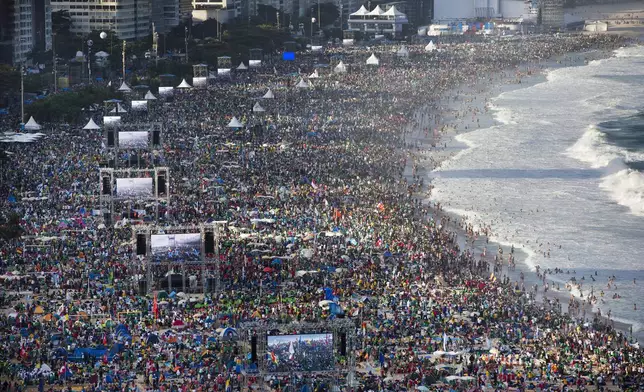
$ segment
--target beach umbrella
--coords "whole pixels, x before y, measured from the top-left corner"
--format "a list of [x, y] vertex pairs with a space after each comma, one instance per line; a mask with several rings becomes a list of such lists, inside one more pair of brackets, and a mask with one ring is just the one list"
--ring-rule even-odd
[[263, 272], [268, 273], [272, 272], [274, 270], [270, 267], [265, 267], [263, 270]]
[[179, 319], [173, 320], [172, 327], [177, 329], [181, 329], [186, 327], [185, 323], [181, 320]]
[[44, 312], [44, 310], [42, 306], [37, 306], [34, 311], [34, 314], [43, 314]]

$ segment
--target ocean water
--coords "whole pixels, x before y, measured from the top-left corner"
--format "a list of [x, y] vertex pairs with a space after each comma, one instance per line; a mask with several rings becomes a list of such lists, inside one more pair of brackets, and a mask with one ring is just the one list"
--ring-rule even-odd
[[[442, 203], [447, 209], [464, 216], [476, 226], [490, 224], [494, 234], [491, 239], [524, 250], [528, 255], [526, 262], [529, 267], [558, 268], [571, 271], [570, 275], [549, 276], [549, 280], [564, 282], [574, 275], [579, 280], [584, 277], [582, 291], [585, 295], [592, 287], [597, 295], [604, 291], [603, 301], [597, 303], [604, 314], [610, 310], [615, 320], [633, 324], [635, 335], [641, 335], [644, 318], [644, 46], [619, 49], [610, 59], [594, 61], [584, 66], [555, 69], [547, 73], [545, 81], [529, 87], [504, 93], [492, 100], [491, 106], [498, 125], [458, 135], [456, 139], [468, 147], [431, 174], [435, 188], [433, 199]], [[615, 286], [607, 287], [610, 276], [615, 276]], [[622, 298], [613, 299], [615, 292]]]

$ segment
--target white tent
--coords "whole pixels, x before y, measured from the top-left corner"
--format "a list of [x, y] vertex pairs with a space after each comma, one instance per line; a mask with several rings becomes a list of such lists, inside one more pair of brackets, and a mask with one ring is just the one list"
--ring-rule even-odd
[[261, 106], [259, 102], [256, 102], [254, 106], [253, 107], [253, 112], [265, 112], [265, 109]]
[[295, 86], [298, 88], [309, 88], [311, 87], [310, 83], [301, 78], [297, 85]]
[[130, 92], [133, 90], [124, 82], [122, 82], [122, 84], [118, 89], [118, 91], [126, 92]]
[[247, 70], [248, 68], [242, 61], [239, 66], [238, 65], [237, 70]]
[[381, 8], [379, 5], [366, 15], [369, 16], [381, 16], [385, 13]]
[[397, 56], [402, 57], [408, 57], [409, 55], [409, 51], [404, 45], [400, 47], [400, 49], [396, 52]]
[[387, 16], [389, 20], [390, 19], [391, 19], [399, 21], [407, 20], [407, 15], [397, 10], [395, 6], [392, 6], [392, 7], [382, 14], [382, 16]]
[[271, 89], [270, 89], [261, 97], [264, 99], [273, 99], [275, 98], [273, 93]]
[[154, 100], [158, 99], [150, 92], [152, 91], [148, 91], [145, 95], [144, 99], [149, 100]]
[[432, 52], [436, 50], [436, 45], [432, 42], [434, 41], [430, 41], [425, 47], [425, 51], [430, 52]]
[[97, 130], [101, 128], [93, 121], [93, 118], [90, 118], [90, 119], [86, 126], [83, 127], [83, 130]]
[[24, 125], [24, 129], [27, 130], [41, 130], [42, 127], [37, 123], [33, 117], [34, 116], [31, 116], [27, 123]]
[[371, 65], [379, 65], [379, 60], [372, 52], [372, 55], [366, 60], [366, 64]]
[[100, 52], [95, 53], [95, 57], [104, 58], [109, 57], [109, 54], [103, 51], [98, 51]]
[[369, 14], [369, 11], [362, 5], [359, 10], [355, 12], [350, 14], [350, 16], [365, 16]]
[[112, 109], [109, 113], [127, 113], [127, 111], [122, 107], [120, 103], [117, 103], [117, 107]]
[[317, 68], [310, 76], [309, 74], [309, 79], [316, 79], [320, 77], [318, 73]]
[[192, 86], [188, 84], [184, 78], [180, 84], [176, 87], [182, 89], [187, 89], [192, 88]]
[[239, 128], [243, 127], [243, 125], [236, 117], [233, 117], [233, 118], [226, 127], [233, 128]]
[[344, 61], [340, 61], [340, 63], [334, 68], [334, 72], [339, 73], [346, 73], [347, 71], [346, 65], [342, 62]]

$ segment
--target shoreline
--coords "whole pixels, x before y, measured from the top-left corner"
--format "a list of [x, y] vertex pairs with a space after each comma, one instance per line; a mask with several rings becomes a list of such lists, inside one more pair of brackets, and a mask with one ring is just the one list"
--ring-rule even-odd
[[[416, 175], [428, 179], [419, 198], [431, 208], [432, 216], [442, 224], [447, 219], [445, 226], [457, 235], [457, 241], [461, 252], [468, 252], [478, 259], [485, 260], [498, 279], [509, 279], [508, 287], [516, 285], [524, 286], [525, 291], [535, 293], [535, 300], [543, 306], [558, 307], [561, 313], [583, 323], [591, 323], [596, 320], [611, 327], [636, 341], [644, 341], [644, 330], [640, 329], [631, 332], [634, 325], [628, 322], [615, 320], [597, 312], [589, 302], [581, 307], [581, 300], [567, 286], [566, 274], [548, 275], [549, 290], [545, 294], [542, 285], [542, 280], [535, 272], [535, 264], [528, 262], [533, 255], [522, 248], [515, 248], [513, 253], [514, 267], [510, 268], [506, 257], [499, 270], [495, 270], [495, 249], [502, 249], [505, 256], [511, 253], [512, 244], [482, 233], [473, 237], [464, 226], [469, 225], [472, 215], [476, 215], [476, 211], [458, 211], [443, 205], [438, 205], [432, 196], [434, 173], [445, 161], [456, 159], [473, 147], [459, 140], [459, 136], [476, 130], [486, 129], [501, 124], [495, 116], [498, 111], [484, 109], [491, 106], [489, 101], [504, 93], [533, 86], [546, 81], [546, 73], [551, 70], [561, 68], [584, 66], [591, 61], [614, 57], [614, 50], [594, 50], [583, 52], [571, 52], [544, 61], [523, 63], [513, 68], [500, 70], [493, 74], [478, 78], [473, 84], [466, 83], [443, 93], [437, 101], [439, 105], [446, 102], [446, 107], [439, 107], [438, 115], [446, 114], [443, 122], [463, 121], [455, 126], [446, 128], [446, 132], [441, 132], [437, 149], [431, 147], [433, 139], [431, 135], [422, 135], [424, 128], [432, 129], [431, 124], [421, 122], [414, 133], [408, 133], [405, 139], [406, 143], [415, 143], [421, 151], [412, 152], [414, 164], [417, 165]], [[449, 115], [469, 111], [477, 114], [470, 121]], [[569, 312], [569, 301], [572, 297], [579, 305], [576, 315]], [[414, 113], [414, 117], [423, 119], [429, 107], [425, 106]], [[520, 72], [523, 68], [527, 71], [520, 76], [512, 76], [512, 71]], [[452, 101], [451, 96], [460, 95], [459, 100]], [[406, 179], [414, 178], [406, 170]], [[532, 289], [536, 285], [539, 291]]]

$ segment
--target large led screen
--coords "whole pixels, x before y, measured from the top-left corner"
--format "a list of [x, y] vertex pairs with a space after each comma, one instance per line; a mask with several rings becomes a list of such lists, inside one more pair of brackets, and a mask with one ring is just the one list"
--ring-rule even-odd
[[201, 253], [201, 233], [187, 233], [185, 234], [161, 234], [151, 235], [151, 248], [153, 261], [159, 262], [162, 261], [199, 261]]
[[231, 73], [231, 69], [227, 68], [218, 68], [217, 71], [218, 75], [229, 75]]
[[170, 87], [159, 87], [159, 95], [163, 97], [168, 97], [173, 96], [173, 87], [169, 86]]
[[307, 372], [328, 371], [333, 369], [334, 365], [334, 354], [333, 335], [330, 333], [323, 333], [319, 334], [283, 335], [268, 335], [267, 340], [268, 372]]
[[104, 115], [103, 120], [104, 125], [112, 125], [119, 124], [121, 121], [121, 116], [105, 116]]
[[152, 178], [121, 178], [116, 180], [116, 193], [118, 197], [133, 198], [153, 198], [153, 183]]
[[205, 77], [193, 77], [193, 86], [196, 87], [206, 87], [207, 85], [207, 78]]
[[147, 100], [133, 100], [131, 103], [131, 109], [134, 111], [147, 111], [148, 107], [147, 104]]
[[119, 148], [126, 149], [144, 149], [148, 147], [148, 132], [144, 131], [123, 131], [118, 133], [119, 143]]

